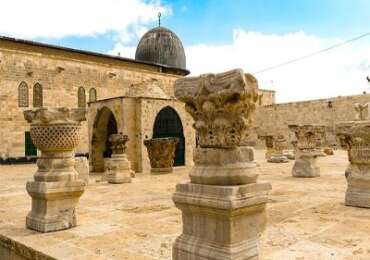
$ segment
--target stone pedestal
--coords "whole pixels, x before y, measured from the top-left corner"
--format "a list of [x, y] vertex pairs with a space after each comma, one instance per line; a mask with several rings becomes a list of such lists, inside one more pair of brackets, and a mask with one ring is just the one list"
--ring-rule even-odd
[[26, 226], [31, 229], [41, 232], [45, 232], [56, 231], [70, 228], [76, 226], [76, 213], [75, 209], [80, 197], [84, 191], [85, 187], [85, 182], [78, 178], [78, 174], [74, 168], [75, 162], [73, 149], [77, 146], [79, 139], [80, 122], [85, 120], [86, 109], [50, 108], [39, 108], [41, 109], [29, 110], [24, 112], [25, 119], [31, 124], [31, 137], [34, 144], [41, 152], [41, 156], [37, 162], [38, 169], [34, 176], [34, 181], [28, 182], [26, 187], [27, 191], [32, 198], [32, 211], [27, 215], [26, 222]]
[[109, 138], [110, 143], [111, 141], [112, 147], [112, 154], [111, 158], [107, 158], [105, 161], [105, 177], [108, 182], [113, 184], [130, 183], [131, 181], [131, 177], [133, 174], [131, 168], [131, 164], [127, 157], [126, 152], [127, 147], [126, 146], [127, 141], [129, 140], [127, 135], [124, 135], [121, 133], [117, 134], [112, 134]]
[[78, 174], [78, 178], [82, 180], [86, 183], [86, 186], [89, 182], [89, 163], [86, 157], [76, 157], [75, 160], [75, 170], [76, 170]]
[[352, 121], [350, 122], [342, 122], [337, 124], [336, 133], [340, 141], [342, 147], [348, 151], [348, 157], [350, 163], [345, 172], [346, 179], [348, 184], [345, 196], [345, 205], [350, 206], [370, 208], [370, 121]]
[[176, 146], [180, 140], [177, 138], [170, 137], [166, 138], [157, 138], [143, 141], [147, 149], [151, 167], [151, 174], [162, 174], [171, 173], [173, 170], [174, 159], [175, 157]]
[[257, 183], [257, 175], [253, 148], [239, 145], [247, 135], [251, 114], [254, 110], [255, 96], [257, 92], [257, 83], [254, 77], [248, 74], [244, 75], [241, 70], [234, 70], [229, 72], [218, 74], [209, 74], [194, 78], [186, 78], [175, 81], [175, 96], [186, 104], [186, 109], [194, 119], [200, 147], [195, 149], [194, 158], [194, 166], [189, 173], [191, 182], [178, 184], [173, 199], [175, 204], [182, 212], [183, 232], [176, 240], [173, 246], [173, 260], [235, 260], [258, 259], [258, 242], [260, 234], [265, 229], [266, 215], [265, 209], [271, 184], [267, 183]]
[[289, 125], [290, 130], [294, 132], [297, 139], [297, 142], [295, 146], [295, 163], [292, 170], [292, 177], [316, 177], [320, 176], [320, 170], [317, 158], [322, 154], [320, 147], [323, 139], [325, 135], [325, 126], [321, 125]]

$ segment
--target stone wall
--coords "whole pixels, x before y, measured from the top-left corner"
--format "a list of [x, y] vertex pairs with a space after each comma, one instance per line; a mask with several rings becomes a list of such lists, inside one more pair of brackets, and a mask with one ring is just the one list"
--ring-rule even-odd
[[323, 124], [327, 126], [327, 133], [326, 138], [328, 144], [336, 143], [334, 132], [334, 127], [335, 123], [341, 121], [354, 120], [355, 116], [354, 103], [366, 103], [370, 101], [370, 94], [362, 94], [364, 95], [347, 96], [308, 101], [287, 103], [277, 104], [259, 107], [256, 110], [254, 118], [254, 124], [256, 131], [251, 135], [250, 139], [257, 142], [258, 146], [261, 147], [264, 145], [261, 141], [257, 141], [257, 131], [262, 130], [275, 134], [282, 133], [289, 141], [293, 140], [293, 133], [290, 132], [288, 128], [288, 124], [297, 124], [308, 123]]
[[[23, 118], [23, 110], [32, 109], [33, 87], [35, 83], [41, 83], [43, 90], [43, 105], [51, 107], [65, 106], [70, 107], [77, 107], [78, 102], [77, 93], [80, 86], [84, 87], [86, 94], [86, 100], [90, 100], [88, 94], [91, 88], [96, 88], [98, 100], [124, 95], [129, 89], [130, 85], [153, 79], [158, 80], [158, 84], [168, 96], [173, 96], [173, 83], [179, 76], [172, 74], [161, 73], [157, 66], [136, 63], [103, 56], [102, 57], [63, 50], [8, 41], [0, 39], [0, 105], [1, 109], [0, 118], [1, 129], [0, 134], [0, 158], [19, 157], [25, 157], [25, 132], [29, 130], [29, 126]], [[18, 87], [22, 81], [27, 83], [29, 90], [29, 107], [23, 108], [18, 107]], [[77, 149], [78, 154], [88, 152], [87, 123], [83, 123], [82, 144]]]

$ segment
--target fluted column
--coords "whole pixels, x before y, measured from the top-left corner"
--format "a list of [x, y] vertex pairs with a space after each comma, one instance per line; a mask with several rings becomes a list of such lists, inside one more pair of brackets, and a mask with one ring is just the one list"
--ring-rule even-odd
[[195, 149], [194, 158], [194, 166], [190, 172], [190, 182], [177, 184], [173, 200], [175, 204], [182, 212], [183, 232], [176, 240], [173, 246], [173, 260], [217, 260], [258, 259], [258, 240], [260, 233], [264, 230], [266, 218], [265, 207], [271, 187], [270, 183], [257, 183], [257, 174], [253, 148], [240, 145], [248, 134], [257, 95], [257, 81], [251, 74], [244, 74], [240, 69], [218, 74], [207, 74], [199, 77], [179, 79], [175, 84], [175, 96], [186, 104], [186, 109], [194, 119], [194, 126], [198, 136], [200, 147]]
[[34, 180], [27, 183], [27, 191], [32, 198], [32, 211], [27, 215], [26, 222], [26, 226], [31, 229], [42, 232], [56, 231], [70, 228], [76, 226], [76, 205], [85, 188], [85, 182], [78, 178], [78, 174], [74, 168], [75, 163], [74, 150], [79, 141], [80, 122], [86, 120], [86, 109], [54, 108], [39, 108], [41, 109], [29, 110], [24, 112], [25, 119], [31, 124], [31, 137], [34, 144], [41, 152], [41, 156], [37, 161], [38, 169], [34, 176]]

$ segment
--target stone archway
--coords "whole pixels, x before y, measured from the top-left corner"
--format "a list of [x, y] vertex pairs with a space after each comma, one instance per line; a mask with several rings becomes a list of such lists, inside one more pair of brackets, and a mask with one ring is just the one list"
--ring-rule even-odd
[[94, 121], [92, 137], [91, 144], [92, 149], [91, 150], [92, 167], [92, 171], [97, 172], [104, 172], [105, 169], [104, 164], [104, 158], [110, 157], [112, 153], [108, 139], [110, 135], [118, 133], [117, 125], [117, 121], [112, 111], [108, 107], [104, 107], [99, 110], [96, 116]]
[[153, 132], [153, 138], [174, 137], [179, 138], [179, 142], [176, 148], [175, 155], [174, 166], [180, 166], [185, 165], [185, 140], [182, 123], [180, 118], [178, 114], [174, 109], [168, 106], [161, 110], [157, 115], [154, 123]]

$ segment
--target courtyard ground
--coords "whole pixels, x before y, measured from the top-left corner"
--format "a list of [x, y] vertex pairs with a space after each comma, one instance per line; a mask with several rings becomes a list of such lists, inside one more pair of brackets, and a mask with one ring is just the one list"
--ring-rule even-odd
[[[154, 259], [171, 259], [171, 247], [174, 240], [181, 232], [182, 225], [180, 211], [175, 208], [171, 199], [176, 183], [187, 180], [188, 169], [180, 169], [169, 175], [154, 176], [147, 174], [138, 174], [131, 184], [120, 184], [114, 185], [96, 181], [97, 177], [92, 177], [89, 185], [81, 199], [77, 210], [78, 218], [78, 227], [63, 231], [43, 234], [25, 229], [25, 217], [30, 208], [31, 201], [25, 190], [25, 182], [31, 178], [36, 169], [36, 165], [19, 165], [17, 166], [0, 166], [0, 241], [7, 241], [20, 251], [33, 257], [45, 257], [40, 259], [70, 259], [77, 260], [116, 259], [147, 260]], [[285, 164], [275, 164], [265, 163], [263, 150], [256, 150], [256, 157], [260, 174], [259, 181], [271, 181], [272, 189], [267, 209], [268, 217], [267, 227], [260, 240], [261, 259], [307, 259], [311, 260], [320, 259], [370, 259], [370, 209], [344, 207], [344, 195], [346, 187], [344, 172], [347, 162], [346, 152], [337, 151], [336, 155], [320, 158], [321, 177], [311, 179], [295, 178], [291, 177], [292, 161]]]

